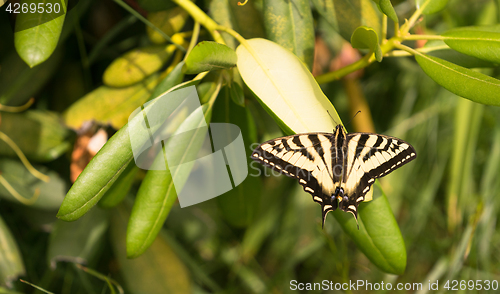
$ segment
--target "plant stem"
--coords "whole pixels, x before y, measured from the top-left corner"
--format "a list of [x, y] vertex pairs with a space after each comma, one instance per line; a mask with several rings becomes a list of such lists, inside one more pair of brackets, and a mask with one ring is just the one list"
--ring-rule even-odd
[[423, 11], [432, 0], [426, 0], [414, 13], [406, 23], [401, 27], [400, 32], [400, 36], [406, 36], [411, 28], [413, 27]]
[[210, 33], [215, 41], [222, 44], [226, 44], [220, 34], [217, 30], [218, 24], [213, 20], [195, 4], [188, 0], [171, 0], [185, 10], [191, 17], [197, 21], [207, 29]]
[[338, 70], [321, 75], [315, 77], [316, 81], [320, 84], [326, 83], [335, 80], [337, 80], [343, 77], [348, 74], [364, 67], [365, 67], [371, 63], [369, 60], [371, 55], [374, 55], [372, 54], [368, 54], [364, 56], [364, 57], [357, 61], [353, 63]]
[[409, 35], [404, 37], [403, 39], [406, 40], [442, 40], [447, 39], [447, 37], [438, 35], [420, 35], [414, 34], [416, 35]]

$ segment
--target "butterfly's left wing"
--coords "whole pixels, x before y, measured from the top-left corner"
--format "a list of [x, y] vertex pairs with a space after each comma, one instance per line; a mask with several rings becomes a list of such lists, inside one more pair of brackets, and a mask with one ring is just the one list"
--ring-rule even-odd
[[365, 133], [351, 133], [346, 136], [347, 154], [346, 166], [343, 172], [344, 194], [348, 196], [349, 200], [348, 204], [341, 208], [347, 212], [351, 212], [357, 219], [357, 210], [358, 204], [364, 200], [366, 194], [376, 179], [384, 176], [414, 159], [416, 155], [415, 149], [408, 143], [400, 139], [394, 137], [377, 134]]
[[335, 163], [338, 159], [334, 142], [333, 134], [327, 133], [307, 133], [277, 138], [263, 143], [254, 150], [251, 157], [262, 164], [290, 177], [297, 179], [304, 189], [313, 196], [313, 200], [321, 205], [323, 217], [323, 224], [328, 212], [336, 209], [338, 205], [336, 200], [332, 201], [331, 197], [339, 183], [340, 171], [333, 170], [340, 167]]

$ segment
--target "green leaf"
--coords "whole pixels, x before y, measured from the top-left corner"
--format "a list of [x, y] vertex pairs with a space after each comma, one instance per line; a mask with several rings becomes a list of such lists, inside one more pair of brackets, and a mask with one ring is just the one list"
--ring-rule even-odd
[[464, 54], [495, 63], [500, 65], [500, 25], [494, 25], [496, 26], [474, 27], [464, 27], [451, 30], [441, 34], [445, 37], [444, 42], [453, 49]]
[[[133, 159], [133, 157], [129, 135], [128, 124], [112, 136], [93, 158], [76, 180], [68, 192], [56, 216], [65, 221], [75, 221], [89, 211], [102, 197], [107, 192]], [[131, 122], [132, 125], [142, 122], [137, 116]]]
[[[182, 185], [174, 184], [172, 178], [187, 180], [191, 169], [182, 168], [178, 165], [172, 168], [167, 167], [167, 170], [149, 170], [140, 187], [132, 211], [127, 231], [127, 256], [131, 258], [139, 256], [152, 244], [163, 225], [173, 205], [177, 199], [177, 195], [176, 191], [182, 189]], [[182, 140], [177, 137], [166, 142], [164, 149], [169, 151], [170, 158], [189, 158], [198, 153], [205, 139], [204, 133], [208, 129], [201, 127], [206, 124], [205, 120], [200, 120], [200, 112], [203, 112], [205, 117], [209, 118], [211, 110], [208, 105], [205, 104], [189, 115], [179, 126], [174, 134], [179, 134], [188, 130], [195, 130], [195, 134], [186, 137], [186, 140]], [[159, 153], [156, 159], [166, 163], [163, 153]], [[191, 161], [193, 165], [195, 161]]]
[[470, 68], [476, 68], [495, 67], [495, 64], [478, 58], [461, 53], [451, 49], [450, 47], [446, 45], [444, 41], [440, 40], [432, 40], [427, 42], [424, 46], [424, 48], [429, 50], [427, 54], [433, 56], [440, 58], [463, 67]]
[[[30, 110], [23, 113], [10, 113], [6, 112], [2, 113], [1, 118], [0, 131], [6, 134], [21, 150], [27, 158], [39, 161], [50, 161], [57, 158], [72, 147], [72, 132], [61, 124], [59, 116], [55, 113], [37, 110]], [[14, 157], [17, 156], [11, 147], [2, 140], [0, 140], [0, 154]]]
[[263, 39], [252, 39], [239, 46], [236, 51], [238, 56], [238, 69], [244, 81], [275, 120], [286, 133], [300, 133], [317, 131], [332, 132], [335, 126], [330, 114], [336, 122], [340, 122], [337, 112], [322, 91], [309, 71], [304, 65], [293, 53], [273, 42]]
[[127, 87], [143, 80], [160, 69], [166, 62], [175, 50], [175, 46], [171, 45], [166, 47], [161, 45], [133, 49], [115, 60], [108, 66], [104, 73], [103, 78], [104, 84], [113, 87]]
[[461, 97], [483, 104], [500, 106], [500, 81], [484, 74], [468, 69], [438, 58], [421, 54], [415, 55], [416, 60], [425, 73], [441, 86]]
[[153, 75], [144, 81], [125, 88], [115, 88], [104, 86], [99, 87], [86, 95], [70, 106], [63, 115], [65, 123], [70, 127], [78, 130], [85, 121], [96, 121], [105, 124], [109, 124], [116, 129], [120, 128], [126, 124], [130, 114], [138, 107], [148, 100], [152, 91], [158, 82], [158, 75]]
[[17, 280], [18, 277], [25, 274], [25, 269], [20, 251], [12, 234], [7, 226], [0, 216], [0, 286], [7, 286], [11, 287], [12, 281]]
[[215, 42], [207, 41], [202, 41], [195, 46], [189, 54], [185, 61], [185, 73], [190, 74], [195, 74], [207, 71], [219, 69], [227, 69], [235, 66], [236, 64], [237, 58], [234, 50], [226, 46]]
[[313, 65], [315, 38], [314, 27], [310, 4], [308, 0], [293, 0], [289, 1], [281, 0], [266, 0], [263, 7], [264, 19], [268, 39], [277, 43], [297, 55], [308, 67], [311, 71]]
[[101, 209], [96, 209], [91, 212], [77, 221], [69, 223], [59, 220], [56, 222], [50, 236], [47, 253], [47, 259], [54, 270], [57, 262], [64, 261], [78, 263], [87, 263], [96, 256], [105, 239], [108, 226], [108, 221], [107, 214]]
[[131, 161], [126, 168], [120, 175], [119, 177], [111, 187], [104, 195], [98, 204], [104, 208], [109, 208], [113, 207], [117, 205], [125, 198], [133, 184], [133, 181], [139, 170], [134, 161]]
[[183, 263], [171, 248], [169, 243], [161, 234], [153, 243], [150, 248], [143, 255], [133, 259], [128, 259], [126, 253], [128, 248], [125, 247], [126, 230], [129, 213], [124, 206], [119, 206], [113, 213], [111, 221], [111, 242], [114, 255], [119, 265], [120, 272], [127, 284], [128, 293], [168, 294], [176, 294], [193, 293], [189, 276], [189, 273]]
[[[157, 12], [153, 12], [148, 14], [147, 19], [154, 25], [161, 30], [170, 37], [181, 30], [184, 26], [187, 19], [188, 15], [186, 11], [179, 7], [174, 7], [174, 8], [167, 10]], [[148, 26], [146, 29], [149, 38], [153, 43], [158, 44], [162, 44], [168, 41], [162, 35], [152, 28]]]
[[377, 5], [380, 11], [386, 15], [392, 20], [396, 23], [398, 23], [398, 18], [393, 6], [390, 0], [373, 0]]
[[435, 13], [440, 11], [445, 8], [448, 2], [448, 0], [418, 0], [416, 1], [417, 9], [426, 3], [427, 3], [426, 6], [422, 12], [422, 14], [427, 15]]
[[[237, 48], [238, 62], [238, 68], [243, 79], [247, 85], [255, 94], [279, 124], [285, 129], [293, 133], [318, 132], [331, 132], [334, 126], [331, 116], [340, 123], [340, 120], [335, 110], [305, 66], [289, 51], [270, 41], [261, 39], [251, 39]], [[367, 244], [374, 244], [376, 250], [368, 250], [363, 252], [382, 270], [392, 273], [399, 273], [406, 263], [406, 254], [398, 254], [406, 251], [403, 243], [393, 242], [402, 238], [387, 201], [379, 200], [376, 205], [367, 205], [358, 212], [361, 220], [365, 215], [375, 226], [387, 226], [386, 230], [387, 234], [384, 238], [380, 238], [378, 231], [370, 229], [357, 231], [354, 241], [360, 248]], [[346, 232], [351, 231], [356, 222], [350, 215], [343, 212], [337, 212], [344, 218], [350, 219], [350, 222], [340, 221], [341, 226]], [[379, 260], [390, 260], [389, 267]], [[376, 211], [384, 211], [387, 215], [382, 216]], [[399, 253], [394, 257], [394, 252]], [[386, 220], [392, 217], [392, 221]]]
[[355, 29], [363, 25], [374, 29], [377, 35], [381, 35], [381, 14], [376, 7], [375, 9], [376, 4], [370, 0], [312, 0], [313, 3], [318, 13], [346, 40], [350, 40], [351, 37]]
[[351, 43], [354, 48], [363, 49], [370, 49], [370, 51], [374, 53], [377, 61], [381, 62], [383, 57], [378, 38], [377, 34], [372, 28], [361, 26], [356, 29], [353, 34], [351, 38]]
[[[385, 272], [398, 275], [402, 275], [406, 267], [406, 253], [405, 244], [398, 226], [386, 197], [383, 191], [380, 196], [376, 197], [370, 202], [364, 202], [360, 204], [358, 216], [359, 228], [358, 231], [355, 219], [351, 215], [338, 210], [333, 213], [338, 222], [342, 224], [345, 231], [355, 242], [358, 248], [369, 258], [372, 263]], [[369, 236], [369, 240], [365, 237]]]
[[[33, 203], [29, 205], [29, 207], [46, 210], [54, 210], [58, 209], [62, 202], [67, 191], [67, 184], [57, 173], [43, 166], [34, 165], [34, 167], [39, 171], [49, 176], [49, 182], [44, 182], [32, 175], [20, 161], [18, 160], [3, 158], [0, 162], [0, 171], [9, 171], [2, 174], [6, 181], [22, 196], [29, 199], [29, 198], [34, 196], [38, 188], [39, 194], [37, 200]], [[0, 185], [0, 197], [7, 200], [17, 203], [19, 203], [3, 185]]]
[[[46, 15], [50, 18], [57, 14], [53, 13], [21, 13], [17, 16], [15, 28], [14, 41], [15, 47], [20, 57], [31, 67], [33, 67], [47, 60], [54, 51], [58, 42], [62, 31], [65, 15], [65, 2], [48, 1], [53, 5], [57, 2], [60, 6], [61, 15], [47, 22], [43, 15]], [[26, 1], [27, 4], [37, 4], [37, 1]]]

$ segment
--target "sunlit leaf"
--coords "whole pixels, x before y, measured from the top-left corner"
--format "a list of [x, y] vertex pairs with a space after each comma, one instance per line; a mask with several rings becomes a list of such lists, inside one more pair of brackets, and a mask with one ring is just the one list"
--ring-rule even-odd
[[66, 124], [70, 127], [78, 130], [85, 121], [96, 121], [105, 124], [110, 124], [117, 129], [125, 125], [130, 114], [138, 107], [148, 100], [152, 91], [157, 83], [158, 75], [153, 75], [144, 81], [125, 88], [115, 88], [104, 86], [99, 87], [80, 99], [68, 108], [63, 115]]
[[175, 50], [175, 46], [171, 45], [166, 47], [160, 45], [134, 49], [113, 61], [104, 72], [103, 78], [104, 84], [113, 87], [127, 87], [143, 80], [160, 69]]
[[[166, 34], [171, 37], [182, 29], [186, 21], [188, 16], [187, 12], [179, 7], [174, 7], [174, 8], [167, 10], [156, 12], [149, 13], [147, 18], [150, 22], [161, 30]], [[147, 29], [147, 33], [151, 41], [156, 44], [161, 44], [167, 41], [162, 35], [155, 30], [148, 26]]]
[[259, 100], [285, 131], [287, 133], [298, 133], [318, 131], [331, 132], [335, 127], [332, 118], [336, 121], [341, 122], [331, 103], [323, 93], [312, 75], [300, 60], [291, 52], [273, 42], [263, 39], [250, 39], [245, 45], [241, 45], [237, 48], [238, 62], [238, 69], [245, 83], [255, 93]]

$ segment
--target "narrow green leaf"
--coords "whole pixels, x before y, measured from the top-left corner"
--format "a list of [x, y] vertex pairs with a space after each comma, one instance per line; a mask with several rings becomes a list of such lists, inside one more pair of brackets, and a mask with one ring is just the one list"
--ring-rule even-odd
[[[292, 133], [319, 132], [331, 132], [334, 127], [333, 119], [340, 123], [340, 120], [335, 110], [305, 66], [291, 52], [272, 42], [261, 39], [251, 39], [237, 48], [238, 62], [238, 68], [244, 81], [283, 129], [288, 130]], [[388, 203], [380, 196], [381, 200], [371, 205], [362, 205], [359, 214], [361, 222], [365, 216], [373, 225], [368, 226], [368, 229], [357, 230], [355, 221], [351, 215], [340, 211], [333, 215], [341, 215], [344, 221], [338, 219], [343, 229], [356, 235], [355, 242], [360, 249], [367, 244], [374, 244], [371, 249], [362, 251], [381, 269], [390, 273], [399, 273], [405, 270], [406, 254], [404, 243], [397, 241], [403, 239]], [[386, 235], [380, 237], [378, 226], [386, 226]], [[384, 216], [377, 212], [384, 211]]]
[[373, 1], [369, 0], [361, 0], [357, 1], [349, 0], [312, 0], [313, 4], [318, 13], [346, 40], [350, 40], [351, 37], [356, 28], [363, 25], [374, 29], [378, 36], [381, 34], [381, 14]]
[[293, 0], [289, 1], [281, 0], [265, 0], [263, 6], [264, 22], [266, 29], [268, 39], [277, 43], [297, 55], [308, 67], [311, 71], [313, 63], [315, 39], [313, 19], [309, 1], [305, 0]]
[[[72, 147], [72, 142], [73, 133], [61, 124], [59, 116], [55, 113], [45, 111], [33, 110], [22, 113], [12, 113], [4, 112], [1, 116], [0, 131], [6, 134], [21, 150], [27, 158], [39, 161], [50, 161], [57, 158]], [[5, 155], [15, 157], [16, 155], [13, 149], [8, 145], [4, 141], [0, 140], [0, 155]]]
[[422, 14], [427, 15], [435, 13], [440, 11], [445, 8], [448, 2], [448, 0], [417, 0], [416, 2], [417, 8], [421, 7], [423, 5], [427, 2], [426, 6], [423, 11]]
[[[39, 194], [35, 202], [29, 205], [31, 207], [46, 210], [54, 210], [58, 209], [62, 202], [67, 191], [67, 184], [57, 173], [43, 166], [34, 165], [36, 169], [44, 174], [49, 176], [49, 182], [44, 182], [32, 175], [19, 160], [3, 158], [0, 162], [0, 171], [7, 171], [1, 174], [9, 184], [22, 196], [29, 199], [34, 196], [37, 190]], [[2, 198], [19, 204], [19, 201], [13, 197], [11, 193], [2, 185], [0, 185], [0, 197]]]
[[354, 48], [363, 49], [370, 49], [370, 51], [374, 53], [377, 61], [381, 62], [383, 57], [381, 49], [379, 44], [379, 40], [376, 32], [372, 28], [361, 26], [356, 29], [353, 34], [351, 38], [351, 44]]
[[7, 286], [12, 287], [11, 282], [15, 280], [20, 276], [25, 274], [25, 270], [22, 258], [20, 251], [12, 234], [7, 226], [0, 216], [0, 286]]
[[441, 34], [445, 37], [444, 42], [453, 49], [464, 54], [495, 63], [500, 65], [500, 25], [494, 25], [496, 26], [474, 27], [464, 27], [451, 30]]
[[[374, 197], [373, 201], [361, 203], [359, 207], [359, 229], [358, 231], [355, 219], [350, 215], [338, 210], [333, 212], [335, 217], [342, 225], [345, 231], [355, 242], [359, 249], [369, 258], [372, 263], [385, 272], [398, 275], [402, 275], [406, 267], [406, 253], [405, 244], [398, 226], [386, 197], [383, 192], [378, 197]], [[381, 190], [377, 187], [372, 187], [372, 189]], [[369, 243], [366, 238], [367, 234], [369, 237]]]
[[[54, 51], [59, 40], [62, 30], [65, 17], [65, 2], [55, 1], [49, 1], [53, 8], [56, 2], [60, 8], [59, 14], [46, 12], [42, 13], [21, 13], [17, 16], [15, 28], [14, 41], [15, 47], [20, 57], [31, 67], [33, 67], [47, 60]], [[37, 5], [38, 1], [26, 1], [28, 7], [30, 3]], [[46, 17], [53, 18], [48, 22]], [[61, 14], [56, 18], [52, 17]]]
[[[177, 198], [177, 190], [182, 190], [182, 185], [176, 183], [175, 188], [172, 178], [187, 180], [191, 169], [182, 168], [179, 165], [172, 168], [167, 167], [167, 170], [149, 170], [139, 189], [132, 211], [127, 231], [127, 256], [130, 258], [140, 256], [152, 244], [155, 239]], [[174, 134], [179, 134], [188, 130], [195, 130], [196, 133], [183, 140], [176, 138], [169, 140], [165, 145], [165, 150], [169, 150], [169, 156], [172, 158], [184, 158], [191, 157], [198, 153], [205, 139], [204, 133], [208, 129], [201, 126], [207, 124], [205, 120], [199, 120], [201, 111], [207, 119], [210, 117], [210, 110], [209, 106], [205, 104], [189, 115], [179, 126]], [[164, 154], [160, 153], [155, 160], [167, 163], [164, 159]], [[191, 168], [194, 161], [191, 161]]]
[[185, 73], [190, 74], [195, 74], [207, 71], [219, 69], [227, 69], [235, 66], [237, 58], [234, 50], [224, 45], [215, 42], [207, 41], [203, 41], [196, 45], [189, 54], [185, 61]]
[[65, 123], [70, 127], [78, 130], [85, 121], [96, 121], [105, 124], [110, 124], [116, 129], [118, 129], [126, 124], [129, 116], [134, 110], [148, 100], [152, 91], [158, 82], [158, 75], [154, 75], [141, 82], [125, 88], [115, 88], [104, 86], [99, 87], [86, 95], [70, 106], [63, 115]]
[[392, 20], [396, 23], [398, 23], [398, 18], [393, 6], [390, 0], [373, 0], [377, 5], [380, 11], [386, 15]]
[[133, 184], [133, 181], [139, 170], [134, 161], [130, 161], [128, 165], [125, 170], [121, 173], [119, 177], [111, 187], [104, 195], [98, 204], [104, 208], [109, 208], [113, 207], [117, 205], [125, 198]]
[[500, 105], [500, 81], [484, 74], [468, 69], [438, 58], [421, 54], [414, 55], [418, 63], [427, 75], [443, 87], [461, 97], [466, 98], [479, 103], [498, 106]]
[[108, 66], [104, 73], [103, 78], [104, 84], [113, 87], [127, 87], [143, 80], [161, 68], [172, 54], [175, 50], [175, 46], [171, 45], [166, 47], [161, 45], [133, 49], [115, 60]]
[[[68, 192], [56, 216], [65, 221], [75, 221], [89, 211], [101, 198], [105, 194], [126, 168], [133, 157], [129, 135], [128, 127], [125, 126], [112, 136], [94, 157], [82, 172]], [[142, 122], [138, 119], [134, 119], [131, 124]]]
[[65, 261], [79, 263], [88, 263], [99, 251], [101, 244], [106, 237], [106, 233], [108, 226], [108, 221], [107, 214], [101, 209], [96, 209], [77, 221], [69, 223], [59, 220], [56, 223], [50, 235], [47, 253], [47, 260], [54, 270], [58, 261]]
[[463, 67], [470, 68], [476, 68], [495, 67], [495, 64], [481, 59], [458, 52], [452, 49], [446, 45], [444, 41], [440, 40], [431, 40], [426, 43], [424, 47], [429, 50], [427, 54], [433, 56], [440, 58]]
[[129, 212], [123, 205], [115, 209], [111, 221], [111, 242], [115, 258], [119, 264], [119, 268], [122, 275], [127, 283], [128, 290], [132, 293], [165, 294], [166, 293], [177, 294], [192, 293], [191, 284], [188, 271], [185, 266], [176, 254], [171, 248], [169, 243], [162, 235], [154, 241], [150, 248], [142, 256], [132, 259], [128, 259], [126, 254], [129, 247], [125, 248], [125, 242], [127, 231], [127, 219], [129, 219]]

